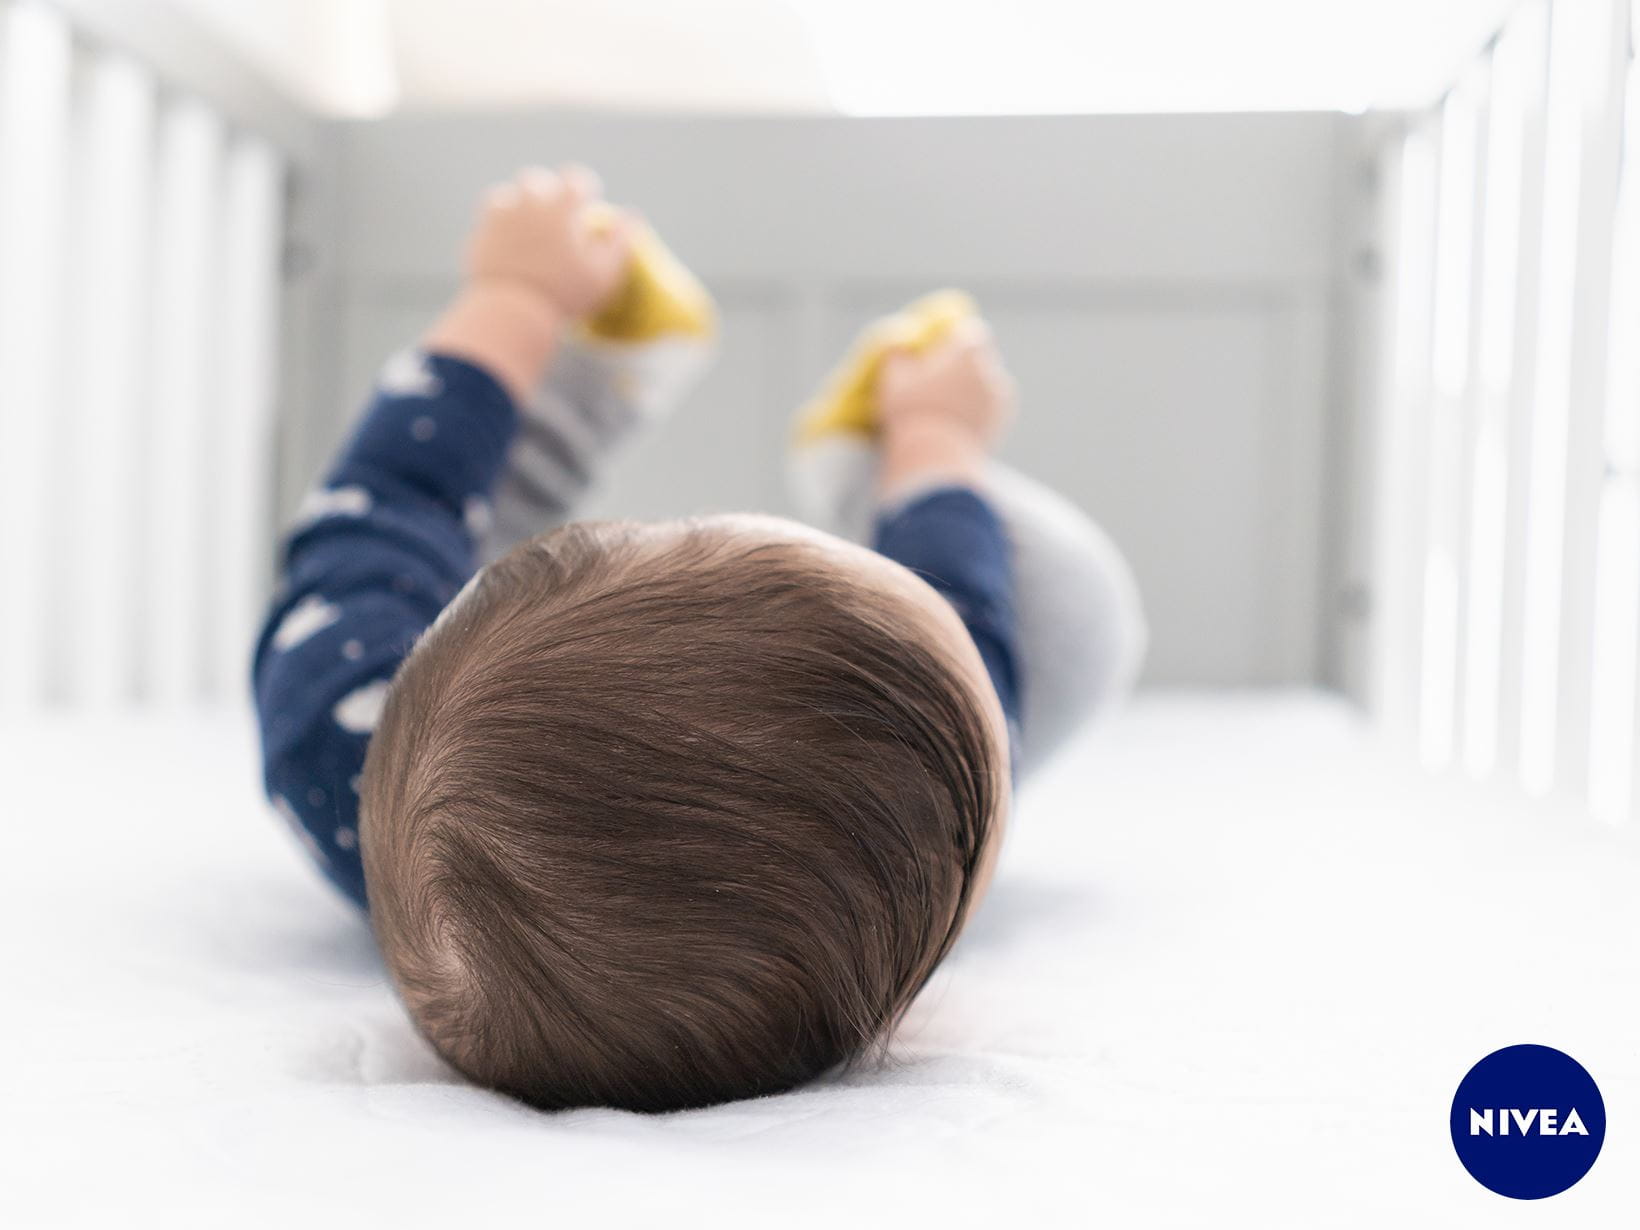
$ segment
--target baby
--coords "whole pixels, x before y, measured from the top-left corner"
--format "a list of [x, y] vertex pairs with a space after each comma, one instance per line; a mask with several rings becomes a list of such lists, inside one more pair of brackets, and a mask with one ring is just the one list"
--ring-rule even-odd
[[463, 288], [414, 349], [388, 363], [373, 404], [285, 544], [285, 581], [255, 652], [267, 789], [333, 883], [367, 911], [394, 982], [414, 1021], [438, 1052], [469, 1078], [545, 1109], [597, 1104], [657, 1112], [786, 1090], [878, 1045], [949, 950], [984, 891], [1007, 822], [1013, 768], [1029, 766], [1132, 679], [1144, 637], [1131, 579], [1114, 548], [1068, 504], [987, 458], [1010, 413], [1011, 388], [985, 326], [949, 295], [869, 334], [837, 396], [809, 415], [796, 475], [813, 517], [870, 539], [875, 550], [794, 522], [746, 513], [656, 524], [567, 522], [615, 444], [680, 393], [665, 359], [666, 324], [613, 341], [595, 329], [660, 249], [636, 217], [603, 204], [590, 171], [527, 171], [488, 194], [471, 240]]

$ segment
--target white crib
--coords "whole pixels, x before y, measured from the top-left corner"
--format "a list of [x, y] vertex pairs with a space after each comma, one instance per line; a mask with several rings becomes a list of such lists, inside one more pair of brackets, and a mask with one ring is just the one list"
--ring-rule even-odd
[[[862, 318], [936, 282], [958, 281], [978, 291], [1018, 371], [1027, 400], [1011, 459], [1044, 474], [1106, 523], [1133, 557], [1156, 630], [1150, 685], [1334, 687], [1355, 696], [1428, 763], [1579, 800], [1619, 823], [1634, 816], [1640, 548], [1640, 228], [1631, 4], [1621, 0], [1528, 0], [1439, 103], [1421, 114], [1054, 117], [940, 121], [533, 113], [409, 115], [346, 123], [311, 116], [225, 47], [160, 8], [96, 0], [0, 0], [0, 708], [178, 705], [243, 698], [250, 635], [271, 579], [275, 525], [341, 433], [375, 363], [433, 312], [453, 281], [453, 254], [475, 190], [520, 161], [595, 156], [618, 191], [640, 200], [721, 295], [727, 327], [721, 366], [671, 434], [624, 465], [593, 511], [655, 516], [732, 503], [778, 508], [784, 418]], [[1019, 199], [1032, 201], [1033, 225], [1010, 221]]]
[[48, 702], [97, 707], [135, 703], [175, 705], [244, 691], [246, 643], [267, 590], [273, 510], [277, 335], [286, 192], [311, 156], [316, 125], [238, 66], [130, 5], [9, 0], [0, 4], [0, 453], [6, 472], [0, 487], [0, 705], [13, 710]]
[[1387, 727], [1403, 733], [1430, 767], [1458, 765], [1477, 779], [1517, 780], [1531, 792], [1581, 800], [1614, 823], [1632, 824], [1635, 799], [1637, 634], [1640, 630], [1640, 207], [1640, 78], [1632, 55], [1633, 8], [1621, 0], [1533, 0], [1518, 7], [1494, 42], [1430, 112], [1406, 117], [1404, 134], [1385, 145], [1385, 226], [1392, 255], [1376, 448], [1376, 580], [1379, 602], [1368, 702]]

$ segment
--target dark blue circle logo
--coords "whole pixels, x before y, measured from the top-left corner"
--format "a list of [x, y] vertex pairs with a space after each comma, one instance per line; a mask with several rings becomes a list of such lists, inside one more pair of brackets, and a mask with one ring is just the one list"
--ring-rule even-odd
[[1474, 1065], [1460, 1084], [1451, 1107], [1450, 1132], [1460, 1161], [1476, 1180], [1494, 1192], [1513, 1199], [1534, 1200], [1555, 1195], [1573, 1186], [1589, 1171], [1601, 1151], [1606, 1129], [1605, 1105], [1595, 1081], [1579, 1063], [1561, 1051], [1541, 1045], [1523, 1044], [1497, 1050]]

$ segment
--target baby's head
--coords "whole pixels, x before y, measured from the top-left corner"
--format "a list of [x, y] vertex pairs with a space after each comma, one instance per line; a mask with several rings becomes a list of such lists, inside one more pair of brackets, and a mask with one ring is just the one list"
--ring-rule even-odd
[[676, 524], [579, 524], [527, 543], [484, 570], [424, 637], [399, 672], [364, 769], [362, 846], [373, 922], [400, 993], [420, 1028], [449, 1062], [473, 1079], [545, 1108], [600, 1104], [652, 1111], [694, 1106], [789, 1089], [881, 1041], [949, 948], [988, 876], [1010, 791], [1003, 719], [979, 658], [955, 613], [912, 573], [868, 551], [769, 517], [722, 517]]

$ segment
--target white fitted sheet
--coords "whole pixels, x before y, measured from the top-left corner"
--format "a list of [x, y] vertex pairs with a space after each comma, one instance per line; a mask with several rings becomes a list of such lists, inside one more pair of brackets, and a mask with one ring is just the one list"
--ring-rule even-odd
[[[1449, 778], [1430, 779], [1376, 745], [1340, 703], [1316, 695], [1143, 695], [1130, 712], [1067, 755], [1023, 796], [994, 894], [899, 1035], [889, 1069], [856, 1072], [785, 1096], [658, 1118], [600, 1111], [544, 1116], [458, 1082], [418, 1040], [387, 990], [365, 926], [313, 874], [258, 794], [252, 730], [243, 713], [8, 722], [0, 731], [6, 766], [9, 1036], [1, 1222], [8, 1225], [719, 1225], [1059, 1224], [1141, 1226], [1611, 1225], [1640, 1207], [1640, 852], [1621, 834]], [[1611, 1123], [1605, 1154], [1582, 1184], [1546, 1205], [1515, 1204], [1482, 1190], [1460, 1169], [1445, 1132], [1448, 1103], [1464, 1070], [1492, 1048], [1526, 1040], [1556, 1045], [1578, 1057], [1602, 1083]]]

